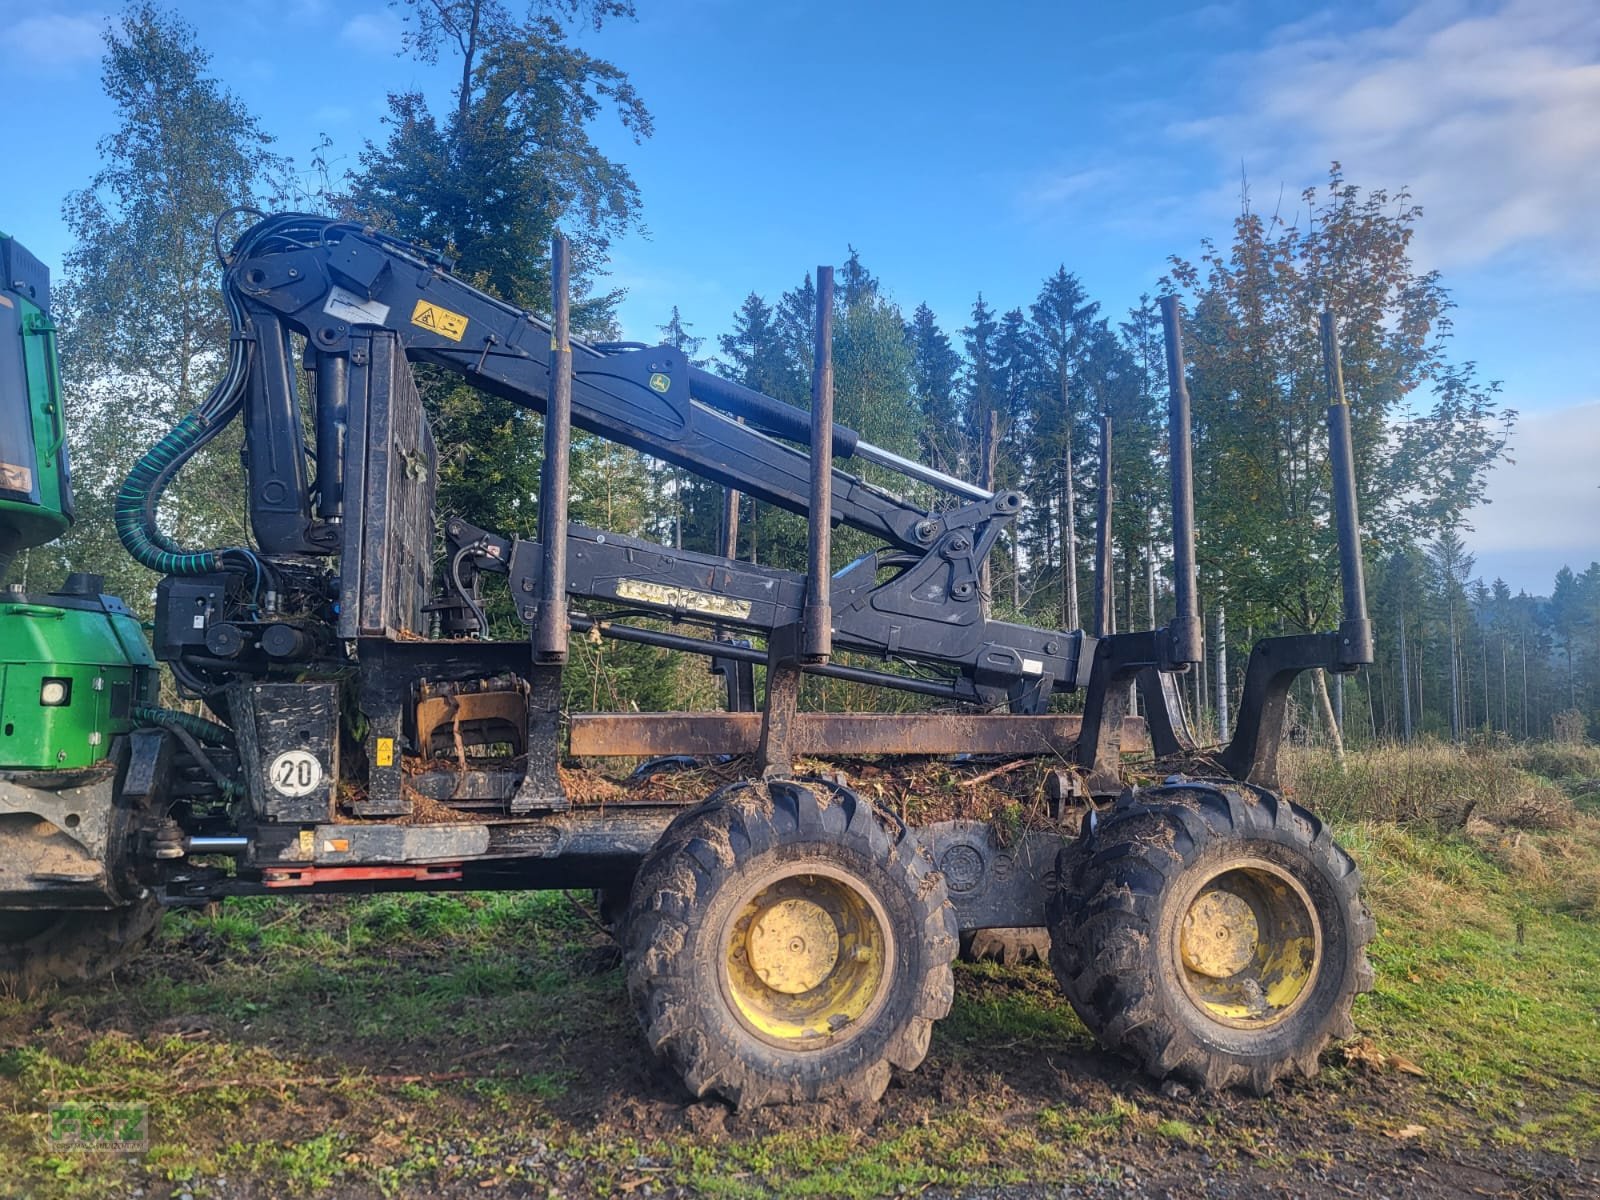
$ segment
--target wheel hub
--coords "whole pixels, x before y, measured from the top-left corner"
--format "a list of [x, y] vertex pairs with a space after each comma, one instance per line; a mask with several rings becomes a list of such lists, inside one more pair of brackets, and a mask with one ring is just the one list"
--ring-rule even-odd
[[794, 996], [817, 988], [837, 963], [839, 952], [839, 935], [832, 918], [822, 906], [808, 899], [788, 898], [763, 909], [752, 921], [746, 940], [746, 949], [751, 968], [767, 987]]
[[754, 884], [725, 932], [722, 980], [726, 995], [742, 1022], [765, 1039], [788, 1048], [819, 1048], [845, 1036], [882, 1002], [891, 975], [893, 952], [888, 937], [888, 920], [875, 898], [848, 873], [829, 866], [808, 865], [804, 873], [773, 873]]
[[1185, 991], [1206, 1016], [1223, 1024], [1241, 1028], [1258, 1028], [1284, 1020], [1310, 992], [1322, 952], [1322, 929], [1316, 911], [1304, 887], [1282, 865], [1252, 856], [1236, 860], [1199, 881], [1181, 907], [1174, 948], [1178, 976]]
[[1191, 905], [1184, 919], [1181, 936], [1181, 951], [1184, 964], [1190, 970], [1212, 978], [1227, 978], [1244, 969], [1255, 955], [1259, 941], [1259, 926], [1249, 904], [1242, 896], [1226, 891], [1212, 891], [1202, 895]]

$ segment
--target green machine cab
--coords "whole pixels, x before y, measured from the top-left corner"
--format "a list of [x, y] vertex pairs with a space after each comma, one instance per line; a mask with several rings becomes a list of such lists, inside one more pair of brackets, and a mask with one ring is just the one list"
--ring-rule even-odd
[[0, 577], [18, 551], [50, 542], [71, 527], [73, 514], [64, 417], [61, 401], [55, 327], [48, 315], [49, 270], [13, 238], [0, 234]]
[[[135, 617], [118, 598], [102, 595], [97, 576], [74, 574], [59, 592], [30, 596], [15, 584], [0, 595], [0, 770], [52, 771], [82, 769], [106, 758], [113, 735], [131, 730], [133, 707], [153, 702], [157, 678], [155, 664]], [[49, 320], [49, 270], [12, 238], [0, 234], [0, 577], [20, 552], [50, 542], [72, 526], [73, 510], [54, 324]]]

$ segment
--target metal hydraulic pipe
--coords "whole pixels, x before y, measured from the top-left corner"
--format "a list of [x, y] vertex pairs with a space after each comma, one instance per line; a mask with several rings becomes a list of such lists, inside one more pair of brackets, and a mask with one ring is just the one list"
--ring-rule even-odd
[[[711, 407], [734, 416], [742, 416], [752, 425], [770, 434], [802, 443], [808, 442], [811, 435], [811, 423], [805, 410], [692, 366], [689, 373], [691, 395]], [[842, 458], [856, 453], [858, 438], [855, 431], [835, 425], [831, 440], [832, 450]]]
[[1361, 548], [1350, 408], [1345, 395], [1336, 319], [1331, 311], [1325, 310], [1320, 314], [1320, 329], [1328, 406], [1327, 415], [1330, 444], [1330, 463], [1344, 609], [1340, 628], [1340, 660], [1351, 666], [1369, 664], [1374, 660], [1372, 628], [1367, 609]]
[[[752, 426], [768, 434], [811, 445], [809, 420], [806, 411], [697, 368], [690, 370], [691, 395], [707, 407], [728, 415], [744, 417]], [[891, 451], [861, 440], [854, 431], [835, 424], [831, 441], [833, 453], [839, 457], [855, 457], [880, 465], [905, 476], [957, 495], [981, 501], [991, 499], [994, 493]]]
[[1160, 301], [1163, 323], [1169, 387], [1169, 435], [1173, 537], [1175, 615], [1169, 629], [1166, 649], [1169, 662], [1174, 666], [1199, 664], [1203, 654], [1203, 634], [1199, 619], [1194, 514], [1191, 415], [1190, 400], [1187, 387], [1178, 297], [1165, 295]]
[[185, 839], [184, 848], [187, 854], [203, 854], [220, 853], [231, 854], [242, 853], [249, 849], [250, 839], [243, 836], [193, 836]]
[[854, 457], [878, 464], [908, 477], [934, 486], [942, 490], [974, 500], [985, 501], [992, 499], [995, 493], [867, 442], [857, 441], [854, 448]]
[[342, 520], [343, 504], [345, 444], [348, 418], [348, 356], [344, 354], [318, 353], [316, 357], [315, 390], [316, 416], [316, 479], [319, 519], [332, 522]]
[[[573, 614], [570, 619], [572, 629], [584, 634], [598, 627], [601, 636], [616, 640], [763, 665], [769, 664], [768, 651], [734, 643], [714, 641], [616, 623], [599, 621], [581, 614]], [[834, 663], [801, 665], [804, 673], [952, 700], [973, 700], [973, 695], [950, 684]]]
[[826, 663], [832, 649], [831, 585], [831, 527], [832, 523], [834, 382], [832, 348], [834, 284], [832, 266], [817, 267], [815, 339], [810, 422], [811, 469], [808, 533], [808, 562], [799, 655], [804, 663]]
[[568, 652], [567, 589], [567, 507], [570, 479], [572, 380], [572, 348], [570, 340], [570, 260], [568, 240], [559, 232], [552, 237], [552, 313], [550, 363], [551, 390], [545, 413], [544, 456], [541, 473], [540, 520], [543, 561], [540, 602], [533, 632], [534, 660], [551, 665], [565, 664]]

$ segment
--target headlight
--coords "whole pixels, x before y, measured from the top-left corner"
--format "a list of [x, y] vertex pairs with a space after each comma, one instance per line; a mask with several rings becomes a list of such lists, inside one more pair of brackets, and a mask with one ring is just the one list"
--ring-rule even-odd
[[42, 681], [40, 693], [40, 704], [44, 706], [57, 707], [66, 705], [70, 702], [71, 686], [71, 680], [64, 678], [46, 678]]

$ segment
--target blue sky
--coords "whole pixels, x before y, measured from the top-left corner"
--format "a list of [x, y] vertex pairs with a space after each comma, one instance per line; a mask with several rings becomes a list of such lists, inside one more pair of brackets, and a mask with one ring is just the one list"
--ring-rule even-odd
[[[1456, 296], [1457, 353], [1505, 384], [1505, 402], [1522, 412], [1511, 465], [1497, 470], [1468, 540], [1484, 576], [1543, 593], [1557, 567], [1600, 559], [1600, 341], [1593, 333], [1600, 265], [1600, 5], [1562, 0], [1452, 0], [1304, 5], [1253, 3], [831, 3], [639, 0], [640, 20], [581, 35], [587, 48], [628, 71], [656, 118], [655, 138], [636, 147], [612, 124], [596, 132], [641, 184], [647, 230], [616, 245], [613, 278], [630, 292], [621, 313], [629, 337], [653, 337], [675, 303], [696, 332], [715, 337], [747, 291], [774, 296], [819, 262], [841, 262], [852, 243], [907, 311], [925, 300], [954, 332], [979, 291], [1001, 309], [1026, 303], [1058, 263], [1079, 274], [1108, 313], [1119, 313], [1157, 283], [1170, 253], [1196, 254], [1201, 237], [1226, 238], [1245, 174], [1255, 208], [1290, 212], [1337, 158], [1351, 181], [1393, 191], [1408, 185], [1426, 212], [1415, 256], [1441, 271]], [[213, 56], [212, 68], [300, 162], [323, 131], [346, 166], [379, 127], [387, 92], [414, 86], [442, 96], [448, 74], [397, 57], [401, 20], [382, 0], [285, 0], [273, 7], [176, 2]], [[90, 0], [0, 0], [0, 68], [19, 86], [0, 139], [9, 187], [0, 200], [0, 225], [54, 265], [67, 247], [60, 201], [96, 170], [95, 143], [114, 119], [98, 88], [99, 33], [112, 4]]]

